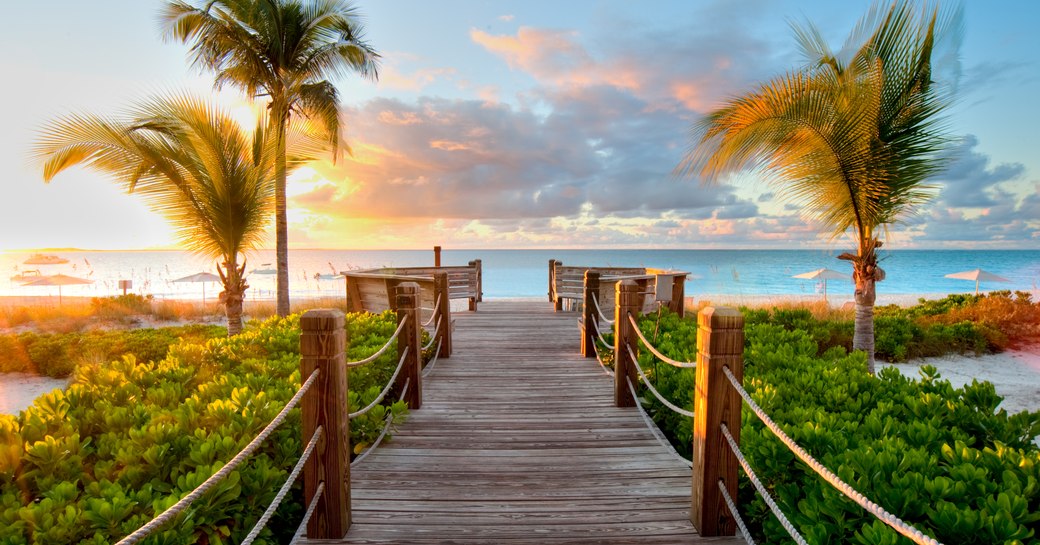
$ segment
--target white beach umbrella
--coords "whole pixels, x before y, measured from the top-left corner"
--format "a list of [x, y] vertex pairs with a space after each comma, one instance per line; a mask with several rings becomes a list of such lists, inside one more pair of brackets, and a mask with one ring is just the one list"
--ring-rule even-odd
[[975, 281], [976, 285], [975, 293], [979, 294], [979, 284], [981, 281], [994, 282], [1011, 282], [1010, 280], [994, 274], [985, 271], [981, 269], [972, 270], [944, 275], [947, 278], [960, 279], [964, 280]]
[[32, 286], [58, 286], [59, 300], [59, 307], [62, 303], [62, 296], [61, 287], [65, 285], [75, 285], [92, 284], [93, 281], [61, 274], [56, 274], [41, 277], [21, 285], [25, 287]]
[[851, 280], [851, 276], [826, 268], [821, 268], [812, 271], [792, 276], [792, 278], [815, 280], [818, 280], [822, 281], [824, 299], [826, 300], [827, 296], [827, 280]]
[[176, 282], [178, 283], [183, 282], [202, 283], [202, 294], [203, 304], [204, 306], [206, 301], [205, 284], [207, 282], [215, 282], [220, 280], [220, 277], [211, 273], [205, 272], [201, 272], [173, 280], [172, 282]]

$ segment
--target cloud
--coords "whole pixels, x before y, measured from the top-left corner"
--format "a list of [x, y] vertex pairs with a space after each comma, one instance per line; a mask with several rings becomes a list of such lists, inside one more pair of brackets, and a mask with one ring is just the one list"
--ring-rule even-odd
[[506, 15], [501, 15], [496, 18], [499, 20], [505, 22], [510, 22], [514, 20], [515, 16], [511, 14], [504, 14]]
[[973, 135], [967, 135], [961, 139], [960, 144], [952, 148], [947, 156], [952, 160], [946, 171], [936, 178], [942, 186], [940, 197], [942, 204], [952, 207], [990, 207], [998, 204], [996, 188], [999, 184], [1020, 178], [1025, 172], [1025, 167], [1020, 163], [1004, 163], [990, 167], [990, 157], [976, 150], [979, 140]]
[[695, 24], [677, 25], [667, 30], [625, 24], [612, 27], [602, 36], [586, 36], [571, 30], [520, 27], [515, 34], [495, 35], [475, 28], [470, 31], [472, 41], [503, 59], [511, 69], [526, 72], [543, 86], [575, 89], [593, 86], [611, 86], [629, 91], [648, 103], [648, 109], [703, 112], [715, 104], [718, 99], [775, 74], [762, 72], [781, 50], [765, 36], [748, 33], [747, 19], [754, 17], [753, 10], [734, 10], [700, 6], [698, 19], [713, 20], [713, 25]]

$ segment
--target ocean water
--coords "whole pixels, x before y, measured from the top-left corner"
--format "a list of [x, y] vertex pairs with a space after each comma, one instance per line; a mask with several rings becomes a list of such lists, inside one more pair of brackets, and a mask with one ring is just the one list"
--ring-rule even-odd
[[[441, 253], [443, 265], [463, 265], [474, 259], [482, 259], [485, 299], [520, 298], [547, 298], [548, 259], [556, 259], [568, 265], [658, 267], [690, 271], [686, 295], [720, 294], [745, 296], [768, 295], [813, 295], [822, 289], [818, 282], [790, 278], [794, 275], [824, 267], [851, 275], [851, 265], [835, 258], [839, 251], [809, 250], [445, 250]], [[59, 273], [93, 280], [92, 284], [63, 286], [63, 296], [107, 296], [119, 294], [118, 281], [125, 278], [134, 282], [131, 292], [163, 298], [196, 299], [215, 298], [220, 289], [218, 283], [176, 283], [172, 280], [202, 271], [216, 272], [214, 262], [180, 251], [143, 251], [119, 252], [70, 251], [53, 253], [70, 261], [60, 265], [25, 265], [29, 253], [0, 253], [0, 295], [57, 295], [58, 287], [27, 287], [7, 278], [25, 270], [38, 269], [45, 275]], [[881, 264], [888, 276], [878, 287], [880, 294], [924, 294], [973, 292], [974, 282], [943, 278], [945, 274], [979, 268], [1007, 278], [1010, 283], [982, 283], [982, 290], [1002, 289], [1036, 291], [1040, 282], [1040, 250], [897, 250], [883, 253]], [[345, 292], [342, 278], [329, 278], [331, 273], [356, 268], [424, 266], [433, 265], [433, 250], [369, 251], [339, 250], [295, 250], [290, 252], [290, 287], [295, 297], [338, 296]], [[276, 277], [272, 274], [249, 273], [247, 299], [273, 299]], [[266, 268], [274, 261], [274, 251], [259, 251], [247, 256], [247, 271]], [[832, 294], [851, 294], [852, 285], [850, 281], [830, 280], [826, 289]]]

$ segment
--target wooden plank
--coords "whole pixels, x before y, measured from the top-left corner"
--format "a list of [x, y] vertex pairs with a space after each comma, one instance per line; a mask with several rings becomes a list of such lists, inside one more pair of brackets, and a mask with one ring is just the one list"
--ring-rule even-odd
[[319, 543], [508, 544], [563, 545], [573, 543], [671, 544], [676, 543], [743, 543], [740, 538], [700, 538], [689, 519], [690, 470], [659, 445], [634, 409], [613, 407], [613, 382], [593, 360], [581, 357], [575, 314], [557, 314], [543, 302], [491, 302], [482, 304], [480, 313], [458, 313], [451, 357], [443, 360], [425, 380], [423, 408], [413, 412], [392, 438], [352, 470], [353, 524], [346, 538]]

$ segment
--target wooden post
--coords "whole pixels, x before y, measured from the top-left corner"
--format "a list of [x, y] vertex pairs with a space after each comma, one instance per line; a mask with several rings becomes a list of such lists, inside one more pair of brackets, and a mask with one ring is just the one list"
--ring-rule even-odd
[[686, 274], [673, 276], [672, 296], [669, 305], [670, 309], [680, 317], [684, 317], [685, 313], [685, 301], [684, 290]]
[[346, 292], [347, 312], [359, 312], [363, 311], [363, 306], [359, 287], [357, 283], [357, 279], [346, 274], [345, 279]]
[[641, 312], [644, 295], [640, 293], [640, 285], [631, 279], [617, 282], [615, 289], [615, 382], [614, 391], [615, 407], [634, 407], [636, 402], [631, 393], [626, 381], [626, 377], [632, 380], [633, 384], [637, 383], [638, 377], [633, 363], [626, 347], [630, 347], [635, 354], [638, 340], [633, 331], [627, 315], [638, 317]]
[[440, 269], [441, 265], [441, 250], [442, 250], [441, 246], [434, 246], [434, 266]]
[[434, 273], [434, 300], [440, 302], [434, 310], [435, 315], [433, 324], [440, 323], [438, 335], [440, 338], [440, 349], [438, 353], [438, 357], [450, 357], [452, 350], [451, 316], [447, 273], [442, 272]]
[[474, 296], [469, 299], [469, 311], [476, 311], [478, 302], [482, 301], [482, 262], [479, 260], [473, 260], [468, 263], [468, 266], [474, 269]]
[[325, 482], [325, 489], [307, 526], [307, 537], [314, 539], [343, 539], [351, 525], [350, 446], [348, 396], [348, 382], [345, 357], [347, 343], [344, 314], [338, 310], [316, 309], [307, 312], [300, 318], [301, 380], [306, 381], [314, 370], [320, 371], [316, 381], [301, 401], [303, 442], [308, 444], [319, 425], [324, 431], [310, 460], [306, 463], [304, 471], [305, 504], [310, 504], [320, 482]]
[[483, 260], [479, 259], [474, 260], [476, 268], [477, 282], [477, 291], [476, 289], [477, 297], [477, 302], [483, 302], [482, 295], [483, 295], [482, 288], [482, 261]]
[[719, 479], [723, 481], [731, 497], [736, 498], [738, 463], [720, 429], [720, 424], [725, 423], [731, 434], [738, 442], [741, 423], [741, 398], [723, 373], [723, 368], [727, 366], [741, 384], [743, 379], [744, 318], [738, 310], [727, 307], [707, 307], [698, 314], [698, 349], [694, 400], [693, 455], [691, 509], [691, 521], [702, 536], [735, 535], [736, 526], [718, 487]]
[[558, 312], [563, 310], [563, 298], [559, 297], [557, 290], [558, 286], [558, 279], [556, 275], [556, 268], [562, 266], [562, 262], [554, 260], [550, 260], [550, 301], [554, 303], [554, 311]]
[[555, 296], [555, 269], [557, 262], [555, 259], [549, 259], [548, 294], [549, 302], [554, 303], [556, 299]]
[[589, 358], [595, 357], [595, 339], [596, 333], [599, 323], [599, 315], [596, 311], [596, 304], [593, 300], [594, 297], [598, 298], [600, 287], [600, 274], [586, 269], [584, 279], [583, 328], [581, 342], [581, 352], [584, 357]]
[[422, 364], [421, 331], [422, 326], [419, 302], [419, 286], [414, 282], [403, 282], [396, 287], [396, 312], [399, 325], [406, 317], [407, 321], [398, 338], [398, 359], [408, 349], [407, 355], [401, 371], [398, 375], [394, 391], [399, 394], [407, 381], [409, 385], [405, 399], [410, 409], [421, 409], [422, 399], [421, 368]]

